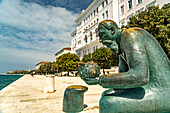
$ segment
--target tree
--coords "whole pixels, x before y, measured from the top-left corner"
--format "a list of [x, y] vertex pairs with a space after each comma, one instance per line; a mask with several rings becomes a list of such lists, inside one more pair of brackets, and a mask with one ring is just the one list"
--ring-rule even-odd
[[79, 56], [75, 55], [77, 54], [65, 53], [67, 54], [64, 54], [60, 56], [57, 58], [56, 57], [56, 62], [58, 70], [61, 72], [63, 71], [67, 71], [68, 73], [68, 77], [69, 75], [69, 71], [76, 71], [78, 68], [78, 63], [80, 60]]
[[93, 61], [92, 60], [91, 55], [93, 54], [89, 53], [88, 55], [84, 55], [82, 61], [83, 62]]
[[57, 72], [57, 66], [56, 62], [53, 62], [51, 65], [51, 73], [54, 74]]
[[128, 23], [128, 27], [139, 27], [144, 29], [153, 35], [157, 40], [160, 44], [164, 50], [168, 57], [169, 59], [170, 57], [170, 3], [167, 4], [165, 4], [160, 10], [158, 6], [152, 6], [136, 15], [130, 18], [130, 21]]
[[38, 74], [55, 74], [57, 70], [56, 63], [57, 62], [47, 62], [49, 63], [42, 64], [39, 69], [38, 68], [35, 72]]
[[46, 64], [42, 64], [39, 69], [40, 69], [40, 73], [43, 74], [50, 74], [51, 67], [51, 63], [44, 63]]
[[103, 68], [103, 72], [105, 75], [105, 73], [104, 69], [108, 69], [112, 67], [110, 66], [117, 66], [118, 64], [118, 57], [108, 48], [102, 48], [104, 47], [97, 49], [92, 55], [92, 60], [97, 63], [100, 67], [102, 70]]

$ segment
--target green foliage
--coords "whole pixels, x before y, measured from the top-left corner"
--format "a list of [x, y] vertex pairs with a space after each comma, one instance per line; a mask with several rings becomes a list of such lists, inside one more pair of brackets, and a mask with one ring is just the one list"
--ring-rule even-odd
[[104, 47], [101, 48], [96, 50], [92, 55], [92, 60], [97, 63], [100, 67], [102, 69], [108, 69], [112, 67], [110, 66], [117, 66], [118, 64], [118, 57], [108, 48], [102, 48]]
[[165, 4], [160, 10], [158, 6], [152, 6], [147, 9], [148, 10], [143, 11], [136, 15], [130, 18], [130, 21], [128, 23], [128, 27], [138, 27], [142, 28], [146, 30], [154, 36], [160, 44], [169, 58], [170, 58], [170, 26], [170, 3], [167, 4]]
[[55, 74], [57, 70], [56, 65], [56, 63], [54, 62], [47, 62], [49, 63], [42, 64], [38, 70], [37, 68], [36, 72], [35, 70], [36, 74]]
[[27, 74], [31, 73], [27, 70], [16, 70], [12, 72], [8, 72], [7, 74]]
[[93, 54], [89, 53], [88, 55], [84, 55], [82, 61], [83, 62], [85, 62], [92, 61], [91, 56]]
[[68, 76], [69, 75], [69, 71], [76, 71], [78, 68], [78, 63], [80, 60], [79, 56], [75, 55], [77, 54], [65, 53], [67, 54], [64, 54], [60, 56], [57, 58], [56, 59], [56, 66], [59, 72], [66, 71], [68, 72]]

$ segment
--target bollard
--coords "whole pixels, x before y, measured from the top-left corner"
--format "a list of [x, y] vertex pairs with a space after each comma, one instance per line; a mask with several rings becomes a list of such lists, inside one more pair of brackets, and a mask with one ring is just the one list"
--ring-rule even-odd
[[87, 87], [78, 85], [74, 85], [67, 87], [64, 94], [63, 105], [63, 111], [66, 112], [75, 112], [73, 113], [77, 112], [81, 112], [83, 110], [84, 106], [84, 94], [88, 89]]
[[46, 75], [45, 85], [44, 89], [44, 93], [53, 93], [55, 89], [55, 75]]

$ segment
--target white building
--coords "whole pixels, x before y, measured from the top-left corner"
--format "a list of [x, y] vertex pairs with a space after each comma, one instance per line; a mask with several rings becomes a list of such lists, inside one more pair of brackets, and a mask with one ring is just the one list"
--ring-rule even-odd
[[42, 61], [37, 64], [36, 65], [35, 70], [36, 68], [36, 70], [40, 68], [40, 66], [46, 63], [49, 63], [46, 61]]
[[135, 15], [151, 6], [159, 6], [160, 8], [165, 4], [170, 3], [170, 0], [119, 0], [119, 24], [120, 26], [125, 25], [127, 25], [127, 23], [129, 20], [129, 18]]
[[55, 58], [56, 58], [66, 53], [70, 53], [69, 52], [71, 53], [71, 47], [68, 47], [64, 48], [55, 54]]
[[72, 51], [76, 51], [75, 52], [79, 57], [80, 55], [80, 59], [82, 59], [83, 55], [94, 52], [97, 48], [99, 48], [103, 46], [100, 42], [99, 44], [99, 38], [97, 33], [97, 29], [99, 22], [104, 20], [107, 19], [115, 20], [116, 23], [119, 24], [118, 11], [118, 4], [117, 0], [94, 0], [87, 9], [82, 11], [82, 12], [77, 18], [75, 21], [77, 23], [77, 27], [75, 31], [71, 34], [72, 38], [71, 41], [71, 45]]
[[94, 0], [87, 9], [82, 11], [82, 12], [77, 18], [75, 21], [77, 23], [77, 27], [75, 31], [71, 34], [72, 39], [71, 40], [71, 47], [73, 52], [74, 52], [82, 59], [85, 54], [92, 53], [98, 48], [102, 47], [104, 46], [100, 43], [99, 42], [99, 38], [97, 32], [98, 23], [106, 19], [110, 19], [115, 21], [119, 26], [124, 25], [126, 25], [130, 17], [144, 10], [150, 6], [155, 5], [159, 5], [161, 8], [164, 4], [169, 3], [170, 3], [170, 0]]

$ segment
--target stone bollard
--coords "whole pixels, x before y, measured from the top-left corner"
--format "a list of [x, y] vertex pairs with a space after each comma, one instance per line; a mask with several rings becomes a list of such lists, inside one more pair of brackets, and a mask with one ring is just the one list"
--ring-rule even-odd
[[63, 107], [63, 111], [66, 112], [75, 112], [73, 113], [77, 112], [81, 112], [83, 110], [84, 106], [84, 94], [88, 89], [87, 87], [78, 85], [74, 85], [67, 87], [64, 94]]
[[46, 79], [44, 89], [44, 93], [53, 93], [55, 88], [55, 75], [46, 75]]

